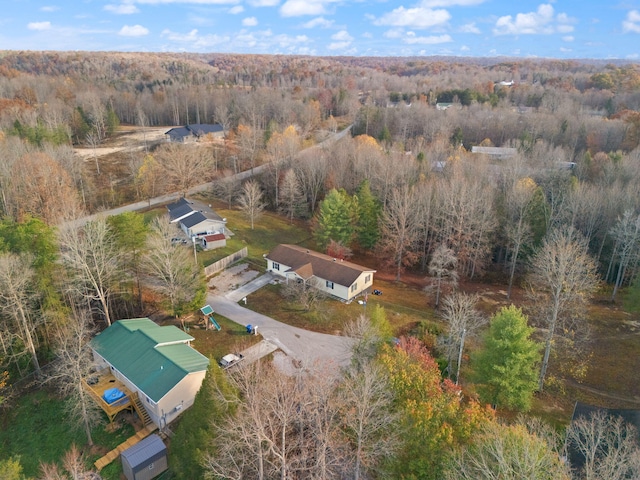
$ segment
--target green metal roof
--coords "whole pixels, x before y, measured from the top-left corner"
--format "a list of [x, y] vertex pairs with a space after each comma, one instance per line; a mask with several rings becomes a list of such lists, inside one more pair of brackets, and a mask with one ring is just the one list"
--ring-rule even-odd
[[146, 317], [141, 319], [119, 320], [91, 340], [91, 347], [110, 364], [124, 375], [156, 403], [190, 373], [206, 370], [210, 360], [185, 343], [194, 339], [174, 326], [159, 326]]

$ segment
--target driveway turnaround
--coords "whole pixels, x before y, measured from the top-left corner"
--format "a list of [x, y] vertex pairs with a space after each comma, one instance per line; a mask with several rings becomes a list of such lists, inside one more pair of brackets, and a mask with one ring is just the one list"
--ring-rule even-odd
[[346, 366], [351, 358], [351, 350], [354, 342], [351, 338], [314, 332], [291, 326], [277, 321], [272, 318], [247, 309], [237, 303], [250, 293], [270, 282], [272, 278], [270, 274], [265, 274], [235, 290], [224, 295], [217, 295], [209, 294], [207, 300], [215, 312], [243, 326], [252, 325], [263, 338], [278, 347], [289, 357], [304, 366], [311, 366], [318, 362], [322, 364], [334, 364], [338, 366]]

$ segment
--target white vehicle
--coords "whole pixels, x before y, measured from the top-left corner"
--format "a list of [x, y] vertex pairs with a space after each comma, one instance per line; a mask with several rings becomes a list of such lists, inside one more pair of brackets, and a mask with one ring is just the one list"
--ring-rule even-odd
[[225, 355], [219, 362], [219, 364], [223, 369], [227, 369], [234, 365], [238, 363], [243, 359], [243, 355], [238, 353], [232, 353]]

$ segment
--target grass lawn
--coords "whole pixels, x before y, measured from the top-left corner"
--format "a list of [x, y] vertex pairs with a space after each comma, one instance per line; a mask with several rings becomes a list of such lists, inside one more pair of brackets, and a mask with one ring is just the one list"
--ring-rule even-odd
[[[76, 444], [86, 456], [88, 468], [93, 469], [93, 462], [134, 434], [134, 430], [131, 425], [116, 418], [114, 429], [108, 428], [106, 416], [104, 425], [94, 428], [93, 432], [94, 448], [89, 448], [86, 443], [86, 439], [82, 431], [72, 429], [66, 419], [64, 402], [56, 396], [43, 390], [23, 396], [12, 408], [6, 410], [1, 418], [2, 424], [0, 431], [0, 459], [4, 460], [18, 455], [26, 477], [37, 477], [40, 463], [59, 463], [72, 444]], [[102, 476], [106, 479], [118, 480], [122, 469], [118, 462], [113, 463], [118, 463]]]

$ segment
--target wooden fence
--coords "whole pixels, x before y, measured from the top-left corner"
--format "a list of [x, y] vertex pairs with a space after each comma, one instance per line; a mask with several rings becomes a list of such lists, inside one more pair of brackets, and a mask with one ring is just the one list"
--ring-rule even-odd
[[248, 256], [248, 250], [246, 246], [244, 248], [206, 267], [205, 268], [205, 274], [207, 278], [223, 270], [232, 264]]

